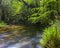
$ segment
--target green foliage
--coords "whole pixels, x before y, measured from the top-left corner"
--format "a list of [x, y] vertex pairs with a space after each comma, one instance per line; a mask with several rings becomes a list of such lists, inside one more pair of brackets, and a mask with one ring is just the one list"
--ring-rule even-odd
[[[33, 23], [41, 22], [42, 25], [43, 23], [49, 23], [51, 20], [52, 17], [51, 17], [51, 13], [53, 17], [54, 17], [54, 15], [56, 14], [55, 12], [56, 12], [57, 10], [56, 10], [57, 7], [56, 5], [57, 3], [56, 3], [56, 0], [50, 0], [48, 1], [48, 0], [43, 0], [43, 1], [40, 1], [40, 6], [38, 8], [34, 8], [32, 9], [33, 13], [31, 14], [30, 18], [27, 19]], [[54, 14], [55, 13], [55, 14]], [[54, 19], [54, 18], [53, 19]]]
[[[55, 42], [51, 45], [54, 45], [54, 48], [58, 46], [57, 45], [56, 43], [60, 43], [57, 41], [60, 40], [59, 35], [60, 37], [60, 35], [57, 34], [60, 34], [60, 28], [59, 30], [60, 24], [59, 26], [60, 22], [58, 21], [57, 21], [50, 27], [49, 27], [44, 30], [43, 39], [41, 40], [41, 44], [44, 46], [48, 45], [47, 44], [51, 44], [51, 40], [53, 42]], [[50, 48], [48, 46], [46, 47]], [[53, 47], [51, 46], [50, 46], [51, 48]], [[59, 47], [59, 44], [58, 45]]]
[[23, 5], [23, 3], [18, 1], [19, 0], [12, 0], [14, 1], [10, 0], [11, 1], [7, 0], [4, 0], [6, 1], [2, 1], [2, 4], [4, 8], [6, 13], [11, 16], [15, 16], [15, 15], [20, 13], [22, 9]]
[[14, 16], [17, 14], [19, 14], [21, 12], [23, 5], [23, 3], [18, 1], [13, 1], [11, 7], [11, 9], [12, 7], [11, 12], [9, 8], [10, 13]]
[[41, 22], [42, 24], [46, 22], [48, 22], [49, 24], [50, 18], [51, 11], [46, 11], [48, 12], [45, 12], [38, 17], [38, 15], [36, 18], [36, 13], [32, 15], [32, 17], [28, 19], [33, 23]]
[[[37, 0], [24, 0], [22, 1], [23, 0], [19, 1], [19, 0], [14, 0], [13, 1], [11, 0], [9, 1], [9, 0], [6, 0], [4, 1], [4, 0], [2, 0], [2, 5], [4, 10], [4, 14], [5, 14], [5, 19], [8, 20], [7, 22], [9, 22], [9, 20], [11, 20], [11, 19], [14, 20], [16, 22], [17, 21], [19, 22], [20, 19], [24, 21], [28, 21], [30, 22], [36, 24], [38, 21], [39, 23], [44, 24], [44, 23], [48, 23], [49, 24], [49, 22], [51, 22], [51, 21], [54, 20], [54, 17], [56, 15], [56, 12], [57, 12], [57, 0], [49, 0], [49, 1], [48, 0], [39, 0], [37, 1]], [[12, 16], [14, 16], [13, 18]], [[52, 17], [52, 16], [54, 16]], [[53, 19], [51, 20], [51, 19]], [[24, 2], [23, 2], [24, 1]], [[18, 16], [18, 17], [17, 17]]]
[[57, 6], [59, 13], [60, 11], [60, 0], [58, 0], [57, 3], [58, 3]]
[[35, 4], [35, 0], [24, 0], [30, 5], [31, 4]]
[[[37, 24], [38, 25], [39, 23], [40, 28], [42, 25], [42, 29], [41, 30], [44, 30], [44, 35], [43, 33], [43, 38], [41, 44], [44, 46], [48, 45], [46, 44], [51, 44], [52, 42], [53, 46], [57, 46], [57, 43], [59, 46], [58, 42], [55, 41], [59, 40], [60, 41], [59, 37], [60, 39], [60, 31], [59, 26], [60, 28], [59, 23], [60, 25], [59, 21], [54, 22], [55, 20], [59, 18], [60, 20], [59, 16], [60, 12], [60, 0], [4, 0], [6, 1], [2, 0], [1, 5], [2, 6], [0, 10], [0, 15], [1, 13], [0, 19], [0, 21], [2, 17], [3, 18], [4, 16], [4, 20], [2, 21], [8, 22], [10, 24], [11, 23], [12, 24], [16, 24], [14, 23], [20, 24], [20, 22], [22, 22], [28, 24], [30, 23], [34, 25]], [[6, 25], [4, 22], [0, 22], [0, 27], [2, 27]], [[45, 29], [45, 31], [44, 28], [45, 27], [49, 26], [48, 25], [52, 25], [51, 26]], [[47, 26], [45, 26], [46, 23]], [[35, 33], [34, 31], [33, 34]]]
[[40, 0], [36, 1], [38, 0], [25, 0], [28, 4], [29, 5], [31, 6], [29, 7], [35, 7], [40, 5]]
[[2, 21], [0, 21], [0, 27], [2, 27], [6, 26], [6, 23]]

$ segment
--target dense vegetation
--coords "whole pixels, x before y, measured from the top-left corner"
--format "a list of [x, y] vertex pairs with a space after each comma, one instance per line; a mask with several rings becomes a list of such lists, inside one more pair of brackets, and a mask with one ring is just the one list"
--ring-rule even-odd
[[40, 30], [44, 32], [42, 38], [42, 43], [41, 41], [42, 46], [46, 47], [47, 48], [60, 48], [60, 28], [59, 30], [60, 24], [59, 26], [60, 22], [59, 24], [60, 18], [60, 0], [0, 0], [0, 27], [6, 26], [7, 25], [11, 25], [9, 24], [13, 25], [17, 25], [24, 24], [31, 26], [29, 25], [38, 26], [39, 26]]

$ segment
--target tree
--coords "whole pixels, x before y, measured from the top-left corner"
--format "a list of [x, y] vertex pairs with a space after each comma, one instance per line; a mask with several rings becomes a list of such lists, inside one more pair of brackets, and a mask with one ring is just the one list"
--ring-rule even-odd
[[1, 1], [3, 0], [0, 0], [0, 21], [1, 19], [2, 14], [1, 5]]
[[4, 10], [5, 16], [5, 21], [9, 22], [9, 20], [13, 21], [12, 16], [16, 16], [17, 14], [21, 13], [22, 7], [23, 7], [23, 3], [18, 1], [19, 0], [12, 0], [14, 1], [10, 0], [11, 1], [7, 0], [4, 0], [6, 1], [2, 0], [2, 5]]
[[[48, 1], [46, 0], [46, 1], [43, 0], [43, 1], [40, 1], [40, 7], [36, 8], [33, 9], [35, 10], [34, 12], [36, 13], [33, 13], [33, 14], [32, 13], [29, 19], [33, 23], [41, 22], [43, 24], [43, 23], [49, 23], [50, 21], [54, 19], [54, 16], [56, 15], [57, 10], [56, 10], [57, 8], [56, 7], [58, 6], [56, 5], [56, 1], [54, 0], [51, 1], [51, 0]], [[54, 4], [55, 4], [55, 5]], [[37, 11], [36, 10], [37, 10]], [[36, 11], [36, 12], [35, 11]], [[53, 17], [52, 17], [53, 16]], [[48, 21], [47, 21], [48, 20]]]

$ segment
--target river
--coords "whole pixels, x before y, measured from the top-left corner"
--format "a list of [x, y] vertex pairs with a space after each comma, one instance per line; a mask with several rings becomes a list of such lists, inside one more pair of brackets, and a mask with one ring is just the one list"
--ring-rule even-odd
[[[29, 35], [27, 35], [27, 33], [22, 34], [21, 35], [15, 38], [14, 39], [10, 38], [10, 36], [14, 36], [16, 31], [14, 32], [14, 35], [12, 35], [11, 31], [10, 33], [8, 32], [8, 34], [0, 34], [0, 48], [42, 48], [42, 46], [40, 45], [40, 39], [41, 39], [41, 37], [40, 34], [37, 34], [37, 36], [33, 36], [31, 37]], [[32, 30], [29, 34], [34, 31]], [[9, 40], [8, 38], [10, 38]], [[30, 28], [31, 29], [31, 28]], [[30, 31], [30, 30], [29, 31]], [[20, 32], [21, 32], [21, 31]], [[25, 34], [26, 34], [26, 35]], [[8, 36], [9, 36], [9, 37]], [[8, 37], [8, 38], [7, 37]]]
[[[20, 40], [21, 41], [12, 40], [4, 42], [4, 39], [1, 39], [0, 40], [2, 40], [2, 43], [0, 43], [0, 48], [42, 48], [37, 40], [39, 40], [35, 37], [36, 38], [30, 38], [29, 40], [27, 39], [28, 40], [25, 39], [26, 37], [25, 38]], [[24, 40], [24, 41], [23, 42], [23, 40]]]

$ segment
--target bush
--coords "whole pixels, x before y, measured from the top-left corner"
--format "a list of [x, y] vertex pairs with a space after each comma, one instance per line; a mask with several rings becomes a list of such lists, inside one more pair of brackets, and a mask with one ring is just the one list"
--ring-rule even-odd
[[6, 26], [6, 23], [2, 21], [0, 21], [0, 27], [2, 27]]
[[43, 38], [41, 44], [46, 47], [49, 48], [60, 48], [59, 46], [60, 44], [60, 27], [59, 29], [60, 25], [59, 26], [60, 22], [58, 21], [56, 21], [52, 26], [45, 29], [44, 31]]

